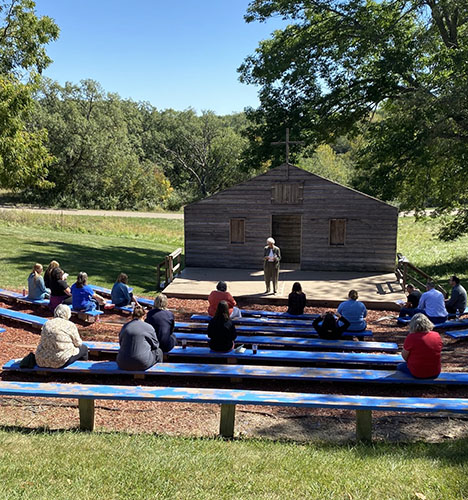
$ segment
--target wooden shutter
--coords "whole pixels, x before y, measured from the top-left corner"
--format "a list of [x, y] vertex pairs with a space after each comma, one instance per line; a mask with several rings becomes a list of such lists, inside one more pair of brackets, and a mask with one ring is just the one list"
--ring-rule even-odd
[[329, 234], [329, 240], [330, 246], [341, 246], [345, 245], [346, 231], [346, 219], [330, 219]]
[[275, 183], [272, 187], [271, 203], [276, 204], [303, 204], [303, 183]]
[[240, 243], [245, 243], [245, 219], [230, 219], [230, 242], [231, 244], [235, 243], [239, 244]]

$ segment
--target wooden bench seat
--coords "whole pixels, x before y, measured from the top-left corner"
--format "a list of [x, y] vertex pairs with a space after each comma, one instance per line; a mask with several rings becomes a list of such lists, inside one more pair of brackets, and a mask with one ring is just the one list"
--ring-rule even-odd
[[[111, 289], [105, 287], [93, 285], [88, 285], [97, 293], [106, 296], [110, 297], [111, 295]], [[152, 308], [154, 303], [154, 300], [135, 296], [136, 300], [142, 305], [146, 307]], [[130, 288], [130, 292], [134, 289]]]
[[[367, 351], [373, 351], [392, 352], [398, 350], [398, 345], [394, 343], [367, 341], [337, 340], [327, 340], [314, 337], [309, 338], [295, 337], [287, 337], [260, 335], [254, 335], [250, 336], [244, 335], [238, 335], [235, 344], [245, 344], [250, 345], [254, 344], [281, 347], [287, 347], [297, 349], [323, 349], [344, 350]], [[202, 333], [176, 332], [174, 334], [179, 341], [186, 340], [190, 342], [208, 343], [208, 336]]]
[[0, 308], [0, 317], [11, 319], [17, 321], [31, 325], [40, 328], [49, 319], [46, 318], [9, 309], [5, 308]]
[[449, 331], [445, 331], [444, 333], [448, 336], [452, 337], [450, 338], [459, 339], [468, 338], [468, 330], [451, 330]]
[[[242, 317], [240, 318], [236, 318], [232, 320], [234, 324], [238, 325], [242, 325], [277, 326], [283, 326], [302, 327], [306, 328], [313, 329], [312, 321], [295, 319], [274, 318], [256, 317]], [[208, 322], [212, 319], [210, 315], [193, 314], [190, 319], [193, 321], [202, 322]]]
[[172, 376], [215, 378], [221, 377], [245, 379], [332, 382], [371, 383], [388, 384], [445, 385], [468, 385], [468, 372], [442, 372], [436, 379], [418, 379], [399, 371], [393, 370], [379, 370], [311, 367], [275, 366], [187, 363], [159, 363], [146, 370], [133, 371], [121, 370], [115, 361], [77, 361], [64, 368], [41, 368], [37, 366], [29, 369], [20, 368], [20, 359], [11, 359], [3, 367], [4, 371], [14, 372], [59, 373], [107, 375], [136, 375], [140, 378], [147, 376]]
[[0, 328], [0, 333], [2, 333], [6, 331], [4, 328]]
[[[284, 336], [289, 336], [289, 335], [306, 337], [317, 336], [317, 332], [313, 328], [295, 327], [290, 327], [286, 326], [282, 327], [265, 325], [236, 325], [236, 332], [241, 333], [256, 333], [277, 334]], [[206, 331], [208, 327], [208, 323], [188, 322], [181, 322], [175, 321], [175, 329], [178, 331], [183, 331], [202, 332]], [[343, 336], [348, 337], [370, 337], [374, 334], [369, 330], [361, 332], [344, 332]]]
[[293, 315], [286, 312], [269, 311], [261, 310], [257, 310], [241, 309], [241, 313], [243, 316], [260, 317], [287, 319], [309, 320], [313, 320], [320, 315], [318, 314], [311, 314]]
[[41, 305], [48, 305], [49, 301], [48, 299], [31, 299], [21, 293], [8, 290], [4, 289], [0, 289], [0, 298], [3, 298], [10, 302], [13, 301], [17, 301], [30, 304]]
[[[458, 319], [448, 320], [443, 323], [435, 324], [434, 327], [436, 329], [446, 329], [457, 328], [468, 327], [468, 317], [463, 319]], [[402, 326], [410, 324], [411, 318], [404, 318], [397, 318], [397, 323]]]
[[[361, 353], [355, 352], [333, 352], [311, 351], [279, 350], [274, 350], [258, 349], [255, 355], [251, 349], [245, 349], [245, 352], [237, 352], [233, 350], [226, 353], [221, 353], [210, 350], [208, 347], [188, 347], [175, 346], [167, 355], [167, 359], [174, 359], [182, 357], [187, 357], [215, 359], [247, 360], [256, 364], [266, 360], [280, 363], [285, 362], [350, 364], [358, 363], [377, 364], [396, 364], [404, 361], [400, 354], [374, 353], [365, 352]], [[117, 353], [120, 345], [116, 342], [98, 342], [86, 341], [85, 343], [91, 351], [106, 353]]]
[[153, 401], [210, 404], [221, 404], [219, 432], [221, 436], [230, 437], [234, 436], [235, 410], [237, 404], [249, 405], [356, 410], [356, 440], [370, 441], [372, 437], [372, 411], [423, 412], [449, 412], [463, 414], [468, 413], [468, 399], [444, 398], [378, 397], [374, 396], [340, 395], [225, 389], [165, 387], [120, 386], [51, 383], [0, 381], [0, 396], [78, 399], [81, 430], [93, 430], [95, 422], [95, 400]]

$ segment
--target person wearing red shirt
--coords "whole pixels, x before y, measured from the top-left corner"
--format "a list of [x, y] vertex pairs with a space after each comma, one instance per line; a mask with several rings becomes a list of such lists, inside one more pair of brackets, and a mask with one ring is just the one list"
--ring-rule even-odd
[[227, 291], [227, 285], [224, 281], [220, 281], [217, 285], [215, 290], [211, 292], [208, 298], [209, 306], [208, 310], [208, 314], [213, 318], [216, 312], [219, 302], [224, 301], [228, 304], [229, 310], [229, 314], [231, 319], [241, 317], [240, 311], [233, 296]]
[[440, 334], [432, 330], [435, 325], [423, 314], [419, 313], [414, 316], [409, 324], [409, 334], [406, 338], [403, 346], [402, 355], [406, 362], [397, 365], [397, 370], [407, 373], [416, 378], [435, 378], [441, 373], [441, 352], [443, 345]]

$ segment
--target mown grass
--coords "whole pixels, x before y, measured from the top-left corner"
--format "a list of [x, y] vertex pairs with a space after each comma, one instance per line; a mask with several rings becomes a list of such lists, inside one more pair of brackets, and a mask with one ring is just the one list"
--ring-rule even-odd
[[71, 432], [42, 432], [29, 434], [5, 428], [0, 433], [0, 500], [10, 500], [27, 498], [42, 499], [143, 499], [295, 499], [300, 498], [345, 500], [396, 499], [458, 500], [468, 497], [468, 442], [463, 440], [437, 444], [392, 445], [388, 444], [345, 446], [306, 444], [252, 440], [226, 442], [220, 440], [160, 437], [152, 435], [102, 434], [87, 434]]
[[137, 293], [153, 294], [156, 288], [156, 265], [169, 253], [183, 245], [183, 220], [68, 216], [40, 215], [23, 212], [4, 212], [0, 213], [0, 239], [2, 246], [0, 261], [0, 287], [21, 289], [26, 283], [27, 277], [34, 263], [39, 262], [45, 266], [53, 259], [58, 260], [62, 268], [70, 274], [70, 283], [79, 271], [86, 271], [90, 277], [90, 282], [97, 285], [112, 286], [119, 272], [126, 272], [129, 276], [130, 283]]
[[449, 277], [454, 274], [458, 275], [464, 282], [468, 284], [468, 234], [450, 242], [441, 241], [437, 237], [439, 223], [437, 219], [426, 217], [416, 221], [414, 217], [405, 217], [399, 219], [398, 244], [398, 251], [404, 254], [410, 262], [424, 271], [438, 281], [449, 291], [449, 287], [447, 283]]

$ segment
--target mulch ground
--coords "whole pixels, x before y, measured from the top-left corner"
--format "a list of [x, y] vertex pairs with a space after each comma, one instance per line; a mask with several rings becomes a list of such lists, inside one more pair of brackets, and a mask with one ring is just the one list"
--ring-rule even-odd
[[[327, 383], [244, 380], [237, 384], [224, 379], [153, 377], [138, 381], [128, 376], [57, 376], [53, 374], [43, 376], [0, 372], [2, 380], [74, 382], [92, 384], [135, 385], [231, 388], [341, 394], [429, 397], [468, 397], [466, 387]], [[96, 401], [96, 427], [105, 431], [148, 432], [174, 435], [211, 436], [218, 434], [219, 406], [177, 403]], [[239, 435], [279, 439], [345, 441], [353, 439], [355, 431], [355, 412], [344, 410], [307, 409], [249, 406], [239, 406], [237, 410], [236, 429]], [[374, 438], [401, 441], [419, 440], [434, 441], [457, 437], [468, 436], [468, 418], [443, 415], [373, 412]], [[0, 399], [0, 425], [58, 429], [77, 428], [79, 421], [76, 401], [70, 400], [4, 397]], [[40, 337], [40, 330], [5, 320], [3, 324], [7, 331], [0, 334], [0, 366], [12, 358], [20, 358], [36, 348]], [[376, 341], [395, 342], [401, 347], [407, 333], [406, 328], [396, 326], [394, 311], [368, 311], [368, 323]], [[122, 325], [129, 318], [113, 313], [106, 313], [100, 322], [92, 324], [76, 321], [82, 340], [107, 341], [118, 341], [118, 333]], [[442, 361], [444, 371], [467, 371], [468, 341], [451, 339], [442, 334], [444, 345]], [[170, 299], [169, 306], [178, 321], [188, 321], [192, 313], [206, 313], [206, 300]], [[285, 311], [282, 307], [249, 304], [249, 308]], [[25, 305], [21, 311], [46, 316], [47, 312], [41, 309], [30, 309]], [[323, 313], [325, 308], [307, 308], [306, 313]], [[11, 307], [11, 305], [0, 302], [0, 307]]]

